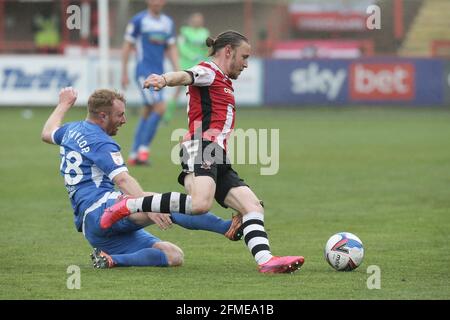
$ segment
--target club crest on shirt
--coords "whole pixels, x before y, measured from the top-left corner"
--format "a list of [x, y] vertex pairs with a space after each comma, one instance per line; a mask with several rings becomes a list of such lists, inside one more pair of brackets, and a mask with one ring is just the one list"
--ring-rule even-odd
[[208, 161], [203, 161], [201, 167], [202, 169], [207, 170], [211, 170], [211, 168], [212, 162]]
[[113, 160], [116, 165], [123, 165], [124, 163], [123, 157], [122, 156], [120, 152], [112, 152], [110, 153]]

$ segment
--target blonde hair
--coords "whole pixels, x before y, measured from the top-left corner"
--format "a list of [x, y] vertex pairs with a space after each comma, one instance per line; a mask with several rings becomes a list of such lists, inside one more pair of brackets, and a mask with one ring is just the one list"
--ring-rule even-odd
[[100, 112], [106, 112], [110, 110], [113, 104], [116, 99], [126, 103], [126, 101], [123, 94], [116, 91], [111, 90], [107, 89], [99, 89], [94, 92], [88, 99], [88, 113], [91, 115], [96, 115]]

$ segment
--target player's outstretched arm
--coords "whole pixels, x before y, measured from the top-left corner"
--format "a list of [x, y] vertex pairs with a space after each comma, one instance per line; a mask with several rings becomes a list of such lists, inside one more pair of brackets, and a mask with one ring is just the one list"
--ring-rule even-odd
[[53, 144], [52, 133], [61, 126], [63, 120], [66, 113], [74, 104], [77, 98], [77, 91], [70, 87], [66, 87], [61, 90], [59, 94], [59, 102], [55, 109], [49, 117], [44, 126], [41, 135], [41, 139], [45, 142]]
[[140, 197], [145, 196], [145, 194], [142, 188], [139, 184], [136, 179], [131, 176], [128, 172], [122, 172], [113, 178], [113, 181], [122, 193], [131, 196], [136, 197]]
[[192, 76], [188, 72], [184, 71], [178, 71], [176, 72], [170, 72], [160, 75], [155, 74], [151, 74], [144, 82], [144, 88], [149, 88], [153, 87], [157, 91], [167, 86], [171, 86], [190, 85], [193, 81]]

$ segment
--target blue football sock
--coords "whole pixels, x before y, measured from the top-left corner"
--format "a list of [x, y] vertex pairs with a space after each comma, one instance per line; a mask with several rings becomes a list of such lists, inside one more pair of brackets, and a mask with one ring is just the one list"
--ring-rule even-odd
[[150, 116], [146, 119], [144, 133], [142, 136], [141, 145], [144, 146], [149, 146], [151, 143], [157, 131], [159, 123], [161, 119], [161, 115], [155, 112], [152, 112]]
[[223, 235], [227, 232], [231, 225], [231, 220], [224, 220], [218, 217], [213, 214], [208, 212], [208, 213], [197, 215], [191, 215], [176, 213], [171, 213], [172, 222], [183, 227], [187, 229], [194, 230], [202, 230], [215, 232]]
[[132, 148], [132, 153], [137, 153], [139, 147], [142, 143], [143, 139], [142, 138], [144, 134], [145, 126], [147, 120], [149, 120], [142, 117], [141, 117], [136, 128], [133, 145]]
[[153, 266], [164, 267], [168, 266], [168, 262], [167, 258], [165, 254], [162, 250], [153, 248], [145, 248], [133, 253], [127, 254], [123, 254], [111, 255], [111, 257], [115, 263], [119, 266]]

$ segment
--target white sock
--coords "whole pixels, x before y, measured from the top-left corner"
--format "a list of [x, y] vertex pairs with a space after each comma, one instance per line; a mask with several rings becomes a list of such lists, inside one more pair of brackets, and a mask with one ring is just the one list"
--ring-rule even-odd
[[143, 197], [140, 198], [130, 199], [127, 200], [126, 205], [130, 212], [130, 213], [134, 213], [142, 211], [142, 209]]

